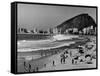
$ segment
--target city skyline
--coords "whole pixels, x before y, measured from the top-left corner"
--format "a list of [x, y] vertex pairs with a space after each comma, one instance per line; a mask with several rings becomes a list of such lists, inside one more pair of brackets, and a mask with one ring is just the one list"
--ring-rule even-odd
[[22, 4], [18, 4], [18, 27], [24, 27], [30, 30], [31, 29], [37, 28], [40, 29], [46, 30], [50, 28], [52, 28], [71, 18], [82, 13], [88, 13], [96, 22], [96, 9], [94, 8], [87, 8], [83, 7], [85, 8], [80, 7], [76, 7], [62, 6], [56, 6], [40, 5], [34, 5]]

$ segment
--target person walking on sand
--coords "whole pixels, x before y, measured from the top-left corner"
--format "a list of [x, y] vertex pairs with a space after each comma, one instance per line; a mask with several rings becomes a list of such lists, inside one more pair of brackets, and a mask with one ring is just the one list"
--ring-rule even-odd
[[64, 65], [65, 63], [65, 56], [63, 59]]
[[63, 60], [61, 57], [61, 65]]
[[65, 65], [65, 55], [63, 55], [62, 60], [63, 58], [63, 62]]
[[53, 59], [53, 66], [55, 66], [55, 61]]
[[24, 60], [24, 67], [26, 67], [26, 62]]
[[46, 67], [46, 64], [44, 64], [44, 67]]
[[29, 72], [31, 72], [31, 64], [29, 64]]

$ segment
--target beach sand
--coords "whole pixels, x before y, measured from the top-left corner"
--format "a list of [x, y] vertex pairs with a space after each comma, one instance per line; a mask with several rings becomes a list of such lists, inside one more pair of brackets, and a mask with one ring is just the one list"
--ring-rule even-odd
[[[38, 71], [43, 71], [58, 70], [65, 70], [66, 68], [66, 70], [70, 69], [74, 69], [89, 68], [96, 68], [96, 59], [93, 60], [93, 64], [84, 64], [84, 63], [76, 65], [72, 65], [72, 61], [71, 63], [72, 58], [70, 57], [67, 59], [65, 64], [61, 64], [60, 61], [60, 55], [66, 51], [65, 49], [64, 51], [65, 48], [61, 49], [63, 48], [58, 49], [60, 50], [56, 49], [58, 52], [55, 53], [53, 49], [51, 52], [49, 52], [46, 50], [45, 53], [47, 51], [47, 55], [41, 56], [39, 52], [41, 51], [39, 51], [34, 53], [34, 52], [29, 53], [28, 55], [32, 56], [28, 58], [30, 59], [21, 58], [23, 59], [20, 59], [19, 57], [18, 62], [18, 66], [17, 64], [18, 68], [18, 72], [28, 72], [25, 70], [24, 63], [25, 61], [28, 69], [29, 68], [29, 64], [30, 64], [32, 69], [31, 70], [30, 72], [34, 72], [34, 68], [35, 70], [38, 66]], [[76, 44], [72, 44], [72, 45], [68, 47], [66, 46], [66, 49], [70, 49], [75, 47], [83, 43], [88, 44], [93, 44], [95, 43], [90, 42], [92, 43], [88, 42], [83, 41], [85, 40], [82, 41], [83, 40], [79, 41], [78, 43], [78, 40]], [[55, 61], [55, 66], [52, 65], [53, 61]], [[92, 41], [97, 39], [94, 38], [90, 40], [92, 40]], [[92, 49], [95, 49], [96, 47], [96, 44], [95, 46], [95, 48]], [[27, 54], [23, 56], [25, 56], [28, 54], [26, 53]], [[51, 54], [48, 54], [49, 53]], [[45, 64], [47, 65], [44, 65]]]

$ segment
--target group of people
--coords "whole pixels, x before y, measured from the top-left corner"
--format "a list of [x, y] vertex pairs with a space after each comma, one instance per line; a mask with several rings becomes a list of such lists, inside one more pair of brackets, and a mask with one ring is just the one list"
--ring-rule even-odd
[[[78, 47], [80, 48], [76, 48], [78, 49], [76, 50], [73, 49], [71, 52], [71, 49], [68, 49], [62, 54], [60, 56], [61, 59], [60, 60], [61, 64], [65, 64], [67, 60], [67, 58], [69, 58], [70, 57], [72, 61], [71, 60], [72, 64], [76, 64], [83, 63], [92, 64], [92, 59], [95, 58], [96, 60], [95, 56], [96, 57], [95, 55], [86, 53], [87, 51], [82, 48], [83, 47]], [[89, 51], [89, 50], [88, 49], [88, 51]], [[92, 50], [92, 52], [93, 52], [93, 51]], [[74, 53], [74, 54], [73, 55], [73, 53]]]
[[[87, 52], [90, 51], [90, 48], [89, 47], [87, 47], [88, 45], [85, 47], [86, 49], [83, 48], [83, 46], [79, 46], [77, 48], [74, 49], [65, 49], [65, 51], [62, 54], [60, 54], [60, 62], [61, 64], [66, 64], [67, 63], [67, 59], [70, 58], [69, 60], [71, 60], [71, 64], [75, 65], [75, 64], [86, 63], [86, 64], [92, 64], [92, 59], [96, 59], [96, 55], [93, 55], [93, 54], [88, 54]], [[27, 71], [27, 72], [36, 72], [39, 71], [39, 67], [32, 68], [31, 64], [26, 65], [26, 62], [24, 62], [24, 69], [25, 69], [25, 71]], [[52, 61], [52, 66], [56, 66], [56, 63], [55, 63], [56, 61], [55, 60]], [[44, 67], [46, 67], [47, 66], [47, 64], [44, 64]], [[94, 47], [94, 45], [92, 46], [91, 49]], [[87, 51], [86, 49], [88, 49]], [[96, 49], [95, 50], [96, 51]], [[92, 51], [92, 52], [94, 52]]]
[[38, 67], [32, 68], [31, 64], [27, 64], [24, 60], [24, 72], [36, 72], [40, 69]]
[[65, 64], [66, 60], [69, 56], [69, 53], [67, 49], [63, 54], [60, 55], [61, 61], [60, 59], [61, 64]]

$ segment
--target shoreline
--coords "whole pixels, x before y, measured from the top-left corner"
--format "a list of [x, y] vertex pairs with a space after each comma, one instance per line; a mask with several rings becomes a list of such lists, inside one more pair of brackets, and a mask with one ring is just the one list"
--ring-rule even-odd
[[[37, 50], [49, 50], [49, 49], [58, 48], [58, 47], [62, 47], [62, 46], [69, 46], [70, 44], [75, 44], [75, 42], [77, 42], [77, 41], [85, 40], [86, 38], [85, 39], [83, 37], [78, 37], [77, 38], [76, 37], [74, 38], [72, 35], [71, 38], [68, 37], [69, 38], [63, 39], [63, 40], [55, 40], [56, 38], [54, 40], [53, 39], [51, 40], [52, 39], [40, 40], [38, 41], [36, 40], [36, 41], [35, 40], [22, 40], [22, 41], [18, 41], [18, 45], [19, 47], [18, 47], [18, 51], [17, 52], [28, 52], [28, 51], [37, 51]], [[24, 46], [28, 45], [27, 47]], [[43, 44], [40, 44], [40, 43], [43, 43]], [[60, 43], [59, 45], [57, 43]], [[64, 43], [66, 41], [66, 43]], [[62, 44], [60, 42], [62, 42]], [[29, 46], [31, 44], [31, 46]], [[33, 47], [31, 47], [33, 45]], [[46, 44], [48, 44], [46, 45]], [[63, 38], [63, 37], [62, 37]], [[48, 45], [49, 44], [49, 45]], [[48, 46], [47, 46], [48, 45]], [[52, 46], [51, 45], [52, 45]], [[54, 45], [54, 46], [53, 46]]]
[[[67, 46], [65, 45], [65, 46], [62, 46], [57, 48], [52, 48], [53, 49], [37, 50], [38, 51], [18, 52], [18, 53], [20, 56], [29, 56], [29, 55], [34, 55], [35, 52], [35, 55], [41, 55], [41, 53], [44, 54], [44, 55], [47, 54], [46, 58], [48, 56], [51, 56], [52, 53], [54, 56], [55, 52], [62, 52], [62, 51], [59, 51], [59, 50], [63, 50], [67, 48], [67, 49], [72, 49], [78, 46], [78, 45], [84, 45], [88, 40], [85, 40], [81, 42], [80, 41], [78, 41], [73, 44], [70, 45], [70, 46]], [[34, 59], [34, 60], [37, 60], [42, 58], [45, 57], [45, 56], [42, 57], [39, 57], [40, 58]], [[58, 51], [57, 50], [58, 50]]]

